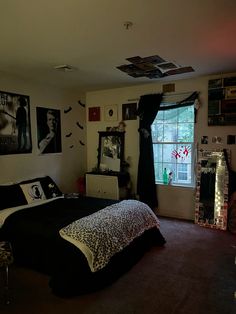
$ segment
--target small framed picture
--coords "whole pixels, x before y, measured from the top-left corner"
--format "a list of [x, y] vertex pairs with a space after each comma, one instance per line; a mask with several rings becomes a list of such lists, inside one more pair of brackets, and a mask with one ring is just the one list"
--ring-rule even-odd
[[129, 103], [125, 104], [122, 104], [122, 118], [123, 122], [125, 120], [136, 120], [137, 118], [137, 103]]
[[202, 136], [201, 139], [201, 144], [208, 144], [208, 136]]
[[88, 108], [88, 120], [91, 121], [100, 121], [100, 107], [92, 107]]
[[117, 106], [115, 103], [114, 105], [110, 105], [106, 106], [105, 105], [104, 112], [105, 121], [117, 121], [118, 117], [118, 111]]
[[223, 143], [222, 142], [222, 138], [218, 136], [214, 136], [213, 138], [212, 136], [212, 143], [219, 144]]

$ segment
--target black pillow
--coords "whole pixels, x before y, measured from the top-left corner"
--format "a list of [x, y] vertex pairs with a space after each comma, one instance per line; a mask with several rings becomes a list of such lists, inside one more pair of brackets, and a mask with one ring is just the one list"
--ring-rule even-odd
[[22, 190], [18, 184], [11, 184], [9, 185], [0, 185], [0, 210], [7, 208], [15, 207], [17, 206], [26, 205], [27, 203], [27, 201]]
[[61, 196], [62, 194], [62, 193], [56, 184], [51, 177], [47, 176], [46, 177], [40, 178], [40, 182], [43, 189], [45, 195], [47, 199], [53, 198], [54, 197]]

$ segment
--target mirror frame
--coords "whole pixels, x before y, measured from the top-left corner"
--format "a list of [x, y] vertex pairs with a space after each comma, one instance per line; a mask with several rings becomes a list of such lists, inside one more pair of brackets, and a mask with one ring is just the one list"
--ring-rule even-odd
[[[227, 230], [227, 222], [228, 200], [228, 182], [229, 180], [228, 171], [223, 151], [217, 150], [211, 149], [213, 150], [207, 149], [209, 150], [200, 150], [198, 153], [197, 181], [196, 192], [195, 215], [195, 223], [205, 227], [215, 228], [216, 229]], [[201, 174], [204, 173], [211, 172], [211, 168], [208, 168], [208, 162], [215, 162], [215, 179], [214, 206], [214, 221], [212, 222], [208, 221], [208, 219], [203, 218], [203, 214], [202, 211], [205, 205], [201, 203]]]
[[[122, 165], [124, 161], [124, 140], [125, 132], [115, 131], [99, 131], [99, 137], [98, 156], [98, 165], [97, 167], [99, 171], [104, 172], [121, 172], [122, 170]], [[119, 170], [118, 171], [113, 169], [101, 169], [101, 164], [104, 148], [103, 146], [104, 140], [107, 137], [113, 137], [114, 142], [115, 141], [118, 141], [120, 144], [119, 154], [120, 156]]]

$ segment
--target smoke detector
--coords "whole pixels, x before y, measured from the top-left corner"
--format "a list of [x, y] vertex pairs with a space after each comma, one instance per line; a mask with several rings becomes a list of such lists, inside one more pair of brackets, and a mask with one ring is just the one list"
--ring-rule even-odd
[[58, 71], [67, 72], [71, 72], [76, 70], [76, 68], [70, 65], [64, 64], [65, 65], [60, 65], [54, 66], [54, 69]]

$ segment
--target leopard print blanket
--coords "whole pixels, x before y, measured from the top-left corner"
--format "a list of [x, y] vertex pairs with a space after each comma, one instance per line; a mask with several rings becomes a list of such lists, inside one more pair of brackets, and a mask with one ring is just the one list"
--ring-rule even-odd
[[106, 266], [113, 255], [119, 252], [135, 239], [137, 237], [144, 233], [144, 231], [154, 227], [159, 228], [159, 220], [147, 204], [135, 200], [125, 200], [107, 207], [91, 215], [85, 217], [74, 222], [63, 228], [59, 232], [61, 237], [75, 245], [83, 252], [87, 259], [92, 272], [96, 272]]

